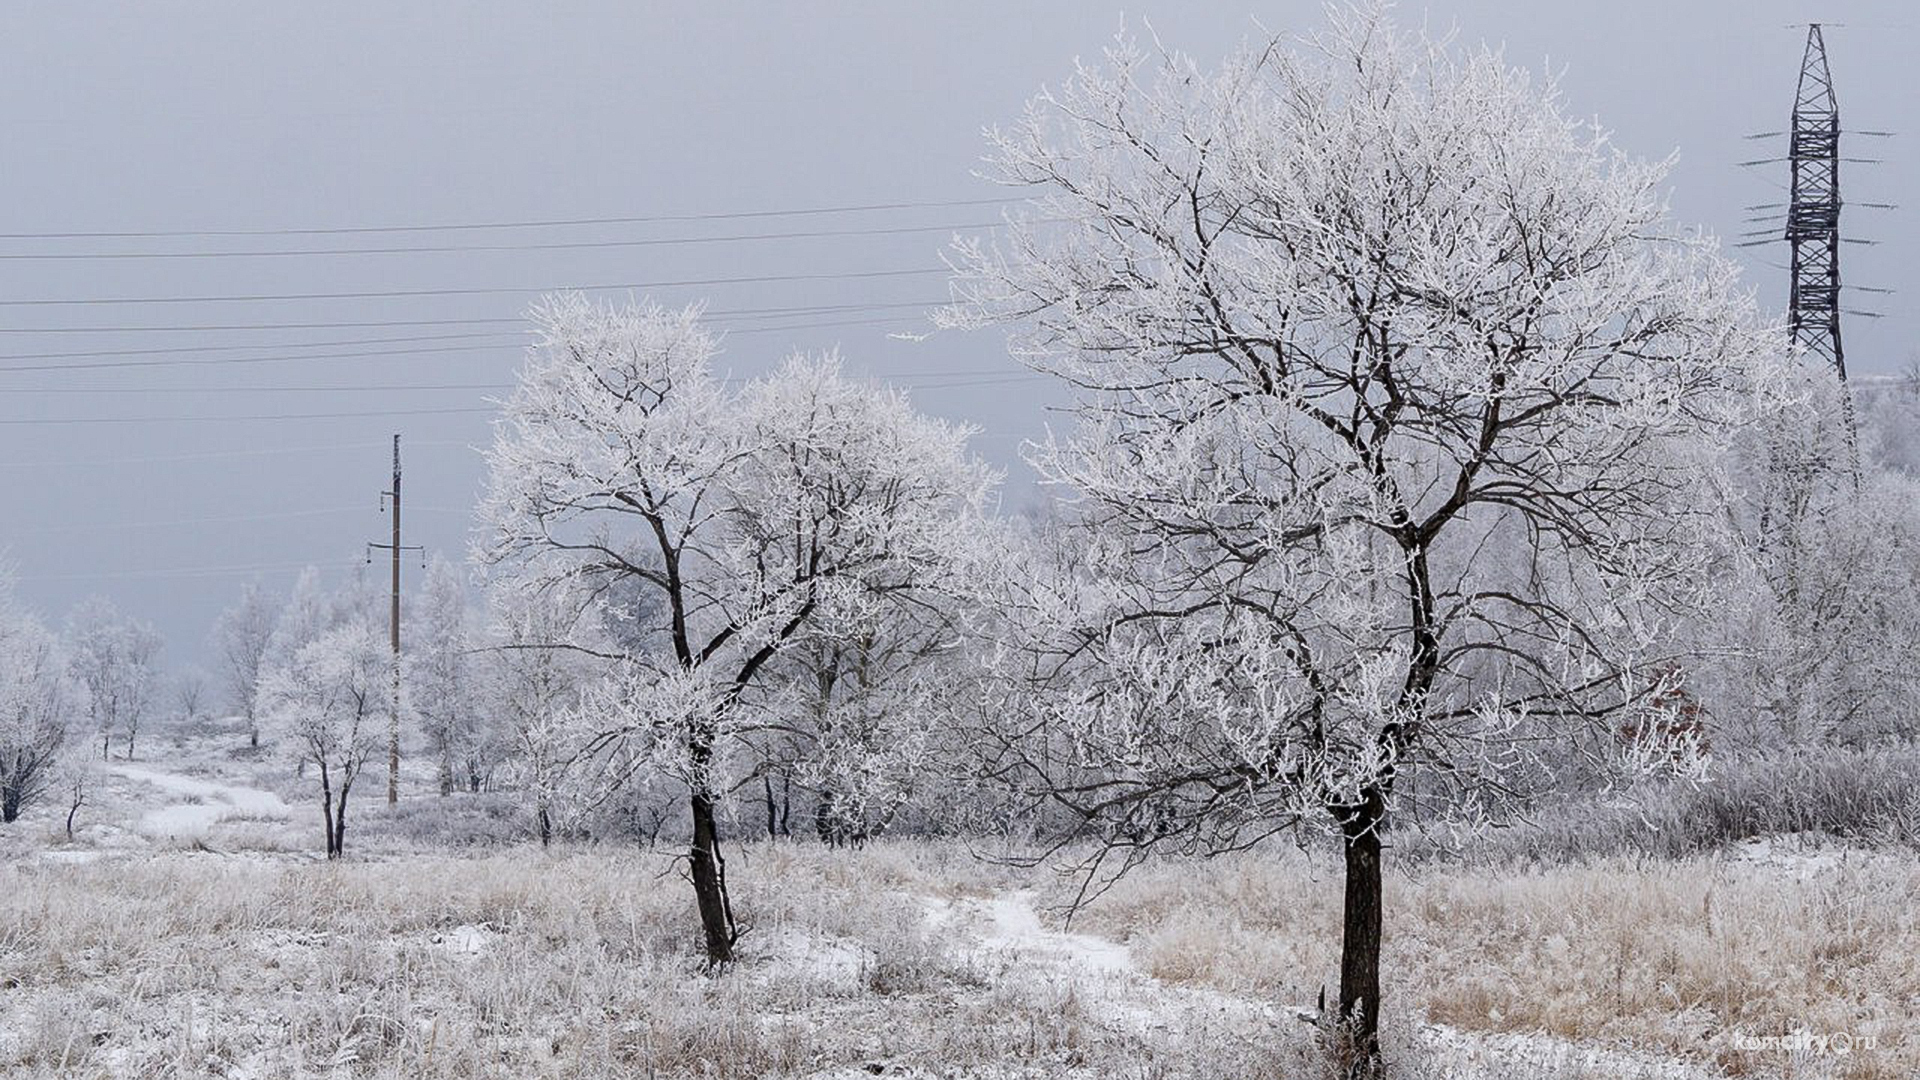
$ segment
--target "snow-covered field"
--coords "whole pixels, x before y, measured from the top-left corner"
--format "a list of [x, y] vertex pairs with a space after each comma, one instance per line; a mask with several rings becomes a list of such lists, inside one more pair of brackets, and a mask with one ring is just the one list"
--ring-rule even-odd
[[292, 810], [279, 795], [254, 788], [199, 779], [124, 763], [109, 764], [111, 773], [158, 790], [167, 801], [143, 813], [136, 827], [146, 836], [169, 841], [204, 839], [218, 822], [241, 817], [273, 821], [290, 819]]
[[[978, 862], [958, 844], [895, 841], [844, 852], [797, 841], [730, 848], [744, 958], [717, 976], [701, 968], [690, 895], [670, 851], [497, 847], [456, 854], [399, 840], [375, 791], [357, 805], [363, 849], [341, 864], [317, 860], [318, 808], [279, 760], [232, 757], [191, 739], [110, 769], [70, 844], [53, 817], [30, 817], [0, 837], [0, 1074], [25, 1076], [301, 1077], [305, 1076], [1278, 1077], [1321, 1076], [1313, 1017], [1321, 989], [1334, 981], [1339, 882], [1331, 868], [1290, 850], [1202, 863], [1149, 863], [1063, 926], [1070, 881]], [[1784, 838], [1689, 862], [1489, 869], [1437, 866], [1392, 879], [1387, 917], [1390, 1057], [1402, 1077], [1913, 1077], [1920, 1055], [1903, 1030], [1920, 998], [1920, 864], [1910, 856]], [[1833, 1043], [1759, 1044], [1795, 1032], [1851, 1039], [1844, 1054]]]

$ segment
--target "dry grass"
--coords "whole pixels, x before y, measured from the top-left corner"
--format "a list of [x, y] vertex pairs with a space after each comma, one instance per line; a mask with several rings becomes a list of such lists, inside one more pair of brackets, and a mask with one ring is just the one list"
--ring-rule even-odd
[[739, 965], [708, 975], [696, 953], [690, 892], [668, 859], [610, 851], [545, 854], [530, 848], [478, 858], [429, 857], [338, 864], [180, 852], [78, 865], [19, 862], [0, 868], [0, 1073], [68, 1077], [523, 1077], [943, 1075], [946, 1068], [977, 1076], [1207, 1076], [1218, 1055], [1193, 1039], [1148, 1041], [1089, 1019], [1072, 984], [1014, 977], [1007, 961], [935, 936], [919, 894], [993, 891], [1002, 874], [944, 846], [893, 843], [854, 854], [791, 846], [751, 848], [733, 858], [738, 910], [751, 927]]
[[1499, 864], [1529, 859], [1551, 865], [1604, 855], [1681, 859], [1708, 853], [1745, 839], [1786, 834], [1815, 833], [1883, 846], [1920, 847], [1920, 787], [1912, 779], [1920, 770], [1920, 744], [1901, 742], [1867, 747], [1807, 747], [1754, 751], [1715, 759], [1706, 782], [1650, 780], [1627, 790], [1601, 794], [1575, 793], [1535, 808], [1528, 826], [1453, 837], [1440, 830], [1426, 834], [1410, 828], [1397, 837], [1404, 862], [1475, 860]]
[[[1838, 1076], [1862, 1080], [1920, 1077], [1920, 1041], [1909, 1030], [1920, 995], [1920, 867], [1910, 855], [1828, 852], [1807, 862], [1760, 865], [1715, 856], [1673, 861], [1615, 859], [1525, 870], [1434, 866], [1389, 879], [1385, 976], [1389, 1011], [1411, 1008], [1427, 1021], [1473, 1032], [1536, 1033], [1593, 1046], [1629, 1047], [1704, 1064], [1735, 1076]], [[1076, 928], [1129, 941], [1144, 967], [1161, 979], [1311, 1006], [1335, 982], [1340, 881], [1297, 852], [1142, 868], [1077, 916]], [[1793, 1062], [1779, 1049], [1741, 1049], [1739, 1038], [1797, 1031], [1871, 1037], [1877, 1046], [1822, 1060]]]
[[[1128, 941], [1140, 967], [1163, 983], [1103, 986], [982, 948], [964, 921], [928, 923], [926, 899], [982, 897], [1033, 884], [948, 844], [891, 842], [848, 853], [806, 845], [750, 846], [730, 860], [747, 936], [742, 963], [716, 977], [701, 970], [687, 888], [668, 858], [603, 849], [549, 854], [523, 848], [470, 859], [436, 855], [330, 865], [280, 857], [168, 852], [74, 866], [25, 860], [0, 867], [0, 1074], [85, 1077], [936, 1077], [1309, 1078], [1319, 1075], [1311, 1029], [1270, 1006], [1312, 1005], [1336, 967], [1339, 881], [1296, 852], [1144, 866], [1076, 918], [1075, 930]], [[1728, 861], [1607, 861], [1524, 871], [1432, 866], [1390, 879], [1387, 979], [1397, 1077], [1556, 1079], [1659, 1076], [1663, 1056], [1722, 1075], [1877, 1080], [1920, 1075], [1920, 1052], [1899, 1029], [1920, 996], [1920, 877], [1913, 860], [1853, 853], [1805, 868]], [[1877, 1037], [1878, 1048], [1819, 1060], [1738, 1048], [1730, 1037], [1798, 1029]], [[1528, 1041], [1628, 1050], [1608, 1065], [1541, 1064]], [[1415, 1025], [1421, 1019], [1469, 1033], [1466, 1055]]]

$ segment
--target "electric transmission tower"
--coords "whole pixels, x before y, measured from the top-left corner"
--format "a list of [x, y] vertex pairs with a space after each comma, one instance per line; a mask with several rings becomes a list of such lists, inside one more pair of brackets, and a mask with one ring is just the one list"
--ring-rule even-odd
[[1841, 382], [1847, 379], [1841, 328], [1840, 214], [1842, 206], [1840, 179], [1840, 118], [1820, 24], [1809, 25], [1788, 137], [1791, 184], [1785, 231], [1790, 250], [1789, 324], [1795, 341], [1830, 363]]
[[[1788, 315], [1794, 342], [1829, 363], [1843, 384], [1847, 378], [1841, 330], [1842, 314], [1879, 318], [1879, 312], [1850, 309], [1842, 302], [1847, 291], [1886, 294], [1892, 290], [1842, 282], [1840, 266], [1841, 244], [1873, 244], [1873, 240], [1841, 235], [1842, 206], [1878, 210], [1895, 210], [1895, 204], [1842, 199], [1840, 174], [1841, 162], [1877, 163], [1877, 159], [1842, 156], [1839, 109], [1823, 37], [1823, 24], [1809, 24], [1789, 130], [1749, 134], [1748, 139], [1787, 138], [1786, 156], [1740, 162], [1744, 167], [1768, 167], [1784, 161], [1790, 167], [1789, 202], [1749, 205], [1747, 223], [1768, 226], [1744, 233], [1743, 248], [1786, 241], [1790, 247], [1790, 284]], [[1848, 136], [1890, 137], [1890, 131], [1846, 129]]]
[[[1807, 24], [1807, 34], [1788, 131], [1754, 134], [1748, 138], [1769, 140], [1785, 135], [1786, 155], [1742, 162], [1742, 166], [1769, 167], [1783, 161], [1789, 165], [1789, 201], [1746, 207], [1763, 213], [1746, 221], [1769, 226], [1743, 234], [1751, 238], [1739, 246], [1759, 246], [1785, 241], [1790, 248], [1789, 266], [1788, 324], [1793, 343], [1829, 365], [1842, 386], [1841, 409], [1848, 455], [1856, 454], [1852, 389], [1848, 384], [1841, 325], [1843, 313], [1879, 318], [1879, 313], [1846, 308], [1842, 290], [1887, 293], [1891, 290], [1842, 283], [1840, 260], [1842, 244], [1870, 244], [1874, 241], [1841, 235], [1842, 206], [1892, 210], [1893, 204], [1843, 201], [1840, 174], [1842, 161], [1872, 163], [1875, 159], [1842, 157], [1840, 113], [1823, 36], [1823, 24]], [[1847, 134], [1886, 137], [1892, 132], [1851, 130]]]

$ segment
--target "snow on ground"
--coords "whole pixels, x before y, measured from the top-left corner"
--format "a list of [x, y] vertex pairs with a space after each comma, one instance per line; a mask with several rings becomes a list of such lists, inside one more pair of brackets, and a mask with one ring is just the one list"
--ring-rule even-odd
[[[1221, 1025], [1223, 1030], [1263, 1031], [1282, 1021], [1315, 1021], [1310, 1011], [1281, 1009], [1270, 1003], [1214, 990], [1165, 984], [1140, 970], [1127, 945], [1091, 935], [1049, 929], [1033, 904], [1033, 891], [1022, 889], [979, 900], [924, 900], [930, 924], [960, 929], [967, 946], [991, 950], [1007, 956], [1029, 970], [1074, 982], [1104, 1022], [1140, 1036], [1179, 1031], [1195, 1025]], [[1603, 1080], [1713, 1080], [1721, 1074], [1696, 1063], [1634, 1050], [1582, 1045], [1541, 1032], [1509, 1033], [1468, 1032], [1444, 1025], [1423, 1024], [1417, 1034], [1430, 1074], [1459, 1080], [1526, 1075]]]
[[153, 839], [187, 840], [204, 839], [216, 822], [235, 817], [287, 820], [293, 811], [279, 795], [264, 790], [202, 779], [125, 763], [113, 763], [109, 768], [117, 775], [160, 790], [182, 800], [149, 809], [142, 814], [137, 829]]
[[1869, 863], [1896, 864], [1899, 858], [1889, 852], [1850, 846], [1837, 838], [1815, 833], [1787, 833], [1761, 837], [1751, 837], [1729, 846], [1727, 856], [1731, 862], [1746, 863], [1776, 871], [1796, 881], [1805, 882], [1831, 877], [1850, 867], [1856, 868]]
[[[875, 923], [904, 923], [893, 938], [843, 920], [771, 926], [747, 939], [746, 975], [783, 1008], [824, 1010], [839, 1020], [866, 1001], [909, 1010], [919, 994], [952, 994], [957, 1007], [972, 1009], [1024, 995], [1051, 1003], [1120, 1045], [1160, 1047], [1177, 1043], [1225, 1047], [1306, 1041], [1312, 1017], [1282, 1002], [1208, 988], [1159, 981], [1123, 942], [1061, 929], [1030, 887], [947, 900], [923, 895], [922, 886], [883, 898], [869, 915]], [[211, 840], [224, 854], [281, 836], [289, 846], [256, 850], [311, 857], [304, 813], [287, 804], [304, 790], [287, 784], [287, 798], [253, 784], [272, 785], [283, 762], [219, 752], [211, 740], [181, 740], [169, 758], [106, 764], [99, 799], [82, 812], [79, 841], [61, 843], [55, 817], [44, 832], [14, 837], [24, 843], [51, 844], [38, 852], [49, 862], [86, 863], [104, 855], [147, 857], [178, 841]], [[1623, 1046], [1576, 1042], [1539, 1032], [1491, 1033], [1408, 1019], [1396, 1051], [1423, 1062], [1419, 1076], [1463, 1080], [1522, 1077], [1558, 1080], [1702, 1080], [1722, 1075], [1707, 1065]], [[1829, 837], [1790, 835], [1743, 841], [1724, 852], [1725, 861], [1761, 869], [1783, 889], [1799, 888], [1870, 865], [1912, 857], [1852, 847]], [[436, 925], [393, 935], [404, 950], [488, 978], [524, 948], [518, 924], [487, 911], [461, 910]], [[327, 932], [268, 930], [259, 947], [278, 964], [297, 971], [335, 948]], [[876, 1062], [893, 1075], [905, 1075], [882, 1053], [865, 1064], [816, 1073], [817, 1080], [873, 1074]], [[960, 975], [915, 979], [895, 972], [952, 963]], [[452, 1037], [434, 1026], [452, 1021], [423, 1006], [432, 1034], [417, 1037], [428, 1045]], [[274, 1070], [236, 1065], [230, 1076], [267, 1076]], [[891, 1014], [875, 1013], [861, 1019], [888, 1029]], [[0, 1050], [7, 1044], [5, 1006], [0, 1002]], [[64, 1010], [56, 994], [37, 1009]]]
[[926, 897], [922, 902], [930, 925], [956, 931], [960, 950], [987, 953], [1010, 962], [1013, 977], [1030, 977], [1071, 986], [1093, 1015], [1110, 1027], [1140, 1037], [1218, 1025], [1260, 1031], [1273, 1023], [1277, 1012], [1272, 1004], [1208, 989], [1165, 984], [1141, 971], [1126, 944], [1087, 934], [1051, 929], [1035, 906], [1033, 890], [1020, 889], [981, 899], [946, 900]]
[[1567, 1076], [1611, 1080], [1717, 1080], [1722, 1074], [1695, 1063], [1629, 1049], [1617, 1049], [1576, 1043], [1541, 1032], [1510, 1033], [1470, 1032], [1439, 1024], [1425, 1024], [1420, 1029], [1421, 1043], [1431, 1056], [1427, 1067], [1446, 1077], [1505, 1076], [1520, 1068], [1537, 1070], [1537, 1075], [1556, 1077]]
[[998, 894], [979, 906], [986, 923], [981, 939], [987, 945], [1056, 959], [1065, 966], [1103, 975], [1118, 976], [1136, 975], [1138, 971], [1130, 951], [1125, 945], [1088, 935], [1052, 930], [1045, 927], [1033, 904], [1033, 893], [1030, 889]]
[[39, 853], [41, 858], [51, 862], [66, 863], [82, 863], [91, 862], [101, 857], [101, 852], [97, 850], [74, 848], [45, 849]]
[[430, 943], [449, 952], [459, 955], [477, 955], [487, 951], [497, 936], [497, 932], [487, 926], [468, 924], [458, 926], [432, 937]]

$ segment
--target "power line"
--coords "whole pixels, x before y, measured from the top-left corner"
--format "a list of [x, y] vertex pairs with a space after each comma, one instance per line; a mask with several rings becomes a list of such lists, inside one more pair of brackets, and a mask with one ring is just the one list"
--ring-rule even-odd
[[[35, 468], [49, 468], [57, 466], [110, 466], [130, 464], [165, 464], [190, 461], [317, 453], [357, 449], [384, 448], [388, 443], [377, 442], [350, 442], [315, 445], [251, 447], [245, 449], [164, 455], [146, 454], [122, 457], [79, 459], [67, 457], [55, 459], [0, 461], [0, 467]], [[473, 449], [471, 444], [462, 440], [415, 440], [410, 445], [415, 448], [426, 447], [457, 447], [463, 449]]]
[[800, 231], [696, 237], [641, 238], [618, 240], [560, 241], [514, 244], [456, 245], [424, 245], [391, 247], [318, 249], [314, 248], [250, 251], [127, 252], [56, 252], [0, 253], [0, 261], [164, 260], [425, 254], [476, 253], [633, 248], [911, 234], [1000, 228], [1002, 222], [974, 222], [953, 224]]
[[0, 364], [0, 373], [39, 371], [75, 371], [84, 370], [302, 362], [315, 360], [367, 358], [433, 354], [453, 354], [497, 351], [515, 347], [504, 343], [497, 345], [438, 346], [307, 354], [290, 356], [218, 357], [132, 360], [109, 360], [56, 364]]
[[123, 297], [44, 299], [0, 299], [0, 306], [77, 306], [82, 305], [268, 302], [304, 300], [363, 299], [466, 295], [509, 295], [531, 293], [649, 289], [732, 284], [748, 284], [814, 281], [863, 280], [951, 273], [948, 267], [929, 267], [865, 271], [739, 276], [630, 283], [582, 284], [524, 288], [497, 287], [239, 295], [184, 297]]
[[[468, 382], [460, 383], [302, 384], [166, 387], [27, 387], [9, 388], [15, 394], [118, 394], [303, 393], [510, 391], [520, 385], [515, 382]], [[918, 379], [951, 379], [956, 381], [917, 385], [918, 389], [934, 389], [986, 384], [1042, 377], [1023, 370], [1006, 369], [997, 371], [945, 370], [915, 372], [850, 374], [845, 378], [876, 382], [907, 382]], [[716, 380], [725, 383], [748, 383], [752, 378], [743, 377]]]
[[108, 238], [121, 239], [150, 238], [295, 236], [405, 233], [516, 229], [733, 220], [872, 212], [906, 209], [951, 208], [1006, 204], [1009, 198], [981, 198], [977, 199], [908, 201], [814, 207], [667, 215], [588, 217], [584, 218], [374, 226], [309, 227], [305, 228], [28, 232], [0, 233], [1, 240]]
[[[350, 513], [366, 513], [368, 508], [364, 505], [346, 507], [336, 507], [267, 513], [223, 515], [129, 522], [117, 521], [112, 524], [115, 529], [158, 528], [206, 524], [219, 524], [292, 519]], [[10, 533], [32, 534], [75, 531], [96, 531], [99, 526], [93, 523], [69, 523], [9, 529]]]
[[[11, 372], [60, 371], [305, 362], [314, 360], [394, 357], [416, 355], [488, 352], [518, 348], [516, 341], [502, 341], [491, 345], [425, 346], [395, 349], [355, 350], [341, 352], [237, 357], [195, 357], [170, 359], [102, 360], [74, 363], [0, 364], [0, 374]], [[922, 321], [912, 316], [865, 320], [834, 320], [740, 328], [714, 327], [726, 336], [763, 334], [838, 327], [898, 325]], [[247, 348], [243, 346], [221, 346], [204, 349], [176, 348], [150, 350], [162, 354], [185, 353]], [[52, 356], [85, 357], [87, 353], [69, 353]], [[269, 348], [274, 346], [260, 345], [252, 348]], [[1, 361], [19, 357], [0, 357]], [[144, 354], [144, 350], [126, 350]], [[117, 355], [113, 351], [99, 355]], [[448, 335], [455, 338], [469, 335]]]
[[461, 340], [511, 337], [516, 335], [493, 331], [453, 334], [396, 336], [308, 342], [257, 343], [57, 352], [42, 352], [27, 354], [0, 354], [0, 360], [51, 360], [56, 359], [217, 352], [280, 349], [298, 349]]
[[[369, 328], [388, 328], [420, 326], [501, 325], [526, 325], [525, 317], [302, 322], [276, 322], [76, 327], [0, 327], [0, 334], [136, 333]], [[933, 298], [924, 301], [720, 309], [708, 309], [702, 313], [709, 318], [732, 317], [771, 317], [787, 314], [820, 314], [845, 311], [940, 307], [951, 302], [948, 298]]]
[[924, 322], [919, 317], [901, 316], [877, 319], [827, 321], [738, 329], [721, 328], [723, 337], [773, 333], [813, 329], [897, 325]]
[[295, 571], [302, 571], [310, 567], [317, 569], [348, 569], [360, 566], [362, 561], [357, 559], [345, 562], [334, 560], [285, 563], [242, 564], [144, 570], [95, 571], [72, 573], [25, 575], [14, 580], [22, 581], [87, 580], [103, 579], [196, 577]]
[[109, 394], [116, 393], [151, 394], [268, 393], [332, 392], [337, 393], [370, 392], [481, 391], [512, 390], [516, 383], [490, 383], [365, 384], [355, 385], [295, 385], [156, 387], [31, 387], [9, 388], [9, 394]]
[[265, 414], [231, 415], [105, 417], [49, 418], [40, 417], [0, 419], [0, 425], [19, 426], [34, 425], [117, 424], [186, 422], [197, 423], [276, 421], [490, 413], [497, 412], [495, 408], [486, 406], [464, 407]]
[[82, 334], [201, 332], [313, 329], [382, 328], [500, 324], [526, 325], [525, 317], [491, 317], [483, 318], [302, 322], [96, 326], [82, 327], [0, 327], [0, 334]]
[[[0, 419], [0, 425], [17, 426], [34, 425], [237, 422], [488, 413], [498, 412], [495, 406], [454, 407], [267, 414], [115, 417], [17, 418]], [[870, 375], [852, 376], [867, 381], [902, 382], [916, 378], [942, 378], [948, 381], [906, 386], [918, 390], [968, 388], [1035, 380], [1047, 377], [1035, 372], [984, 373], [924, 372], [892, 375]], [[357, 390], [382, 391], [512, 390], [515, 384], [484, 384], [394, 385], [359, 387], [279, 387], [215, 388], [231, 392], [319, 391], [350, 392]], [[65, 388], [50, 388], [25, 391], [50, 393], [83, 392]], [[175, 388], [175, 392], [206, 392], [208, 388]], [[121, 390], [98, 390], [94, 392], [144, 392], [136, 388]], [[729, 379], [721, 381], [739, 383], [749, 379]]]

